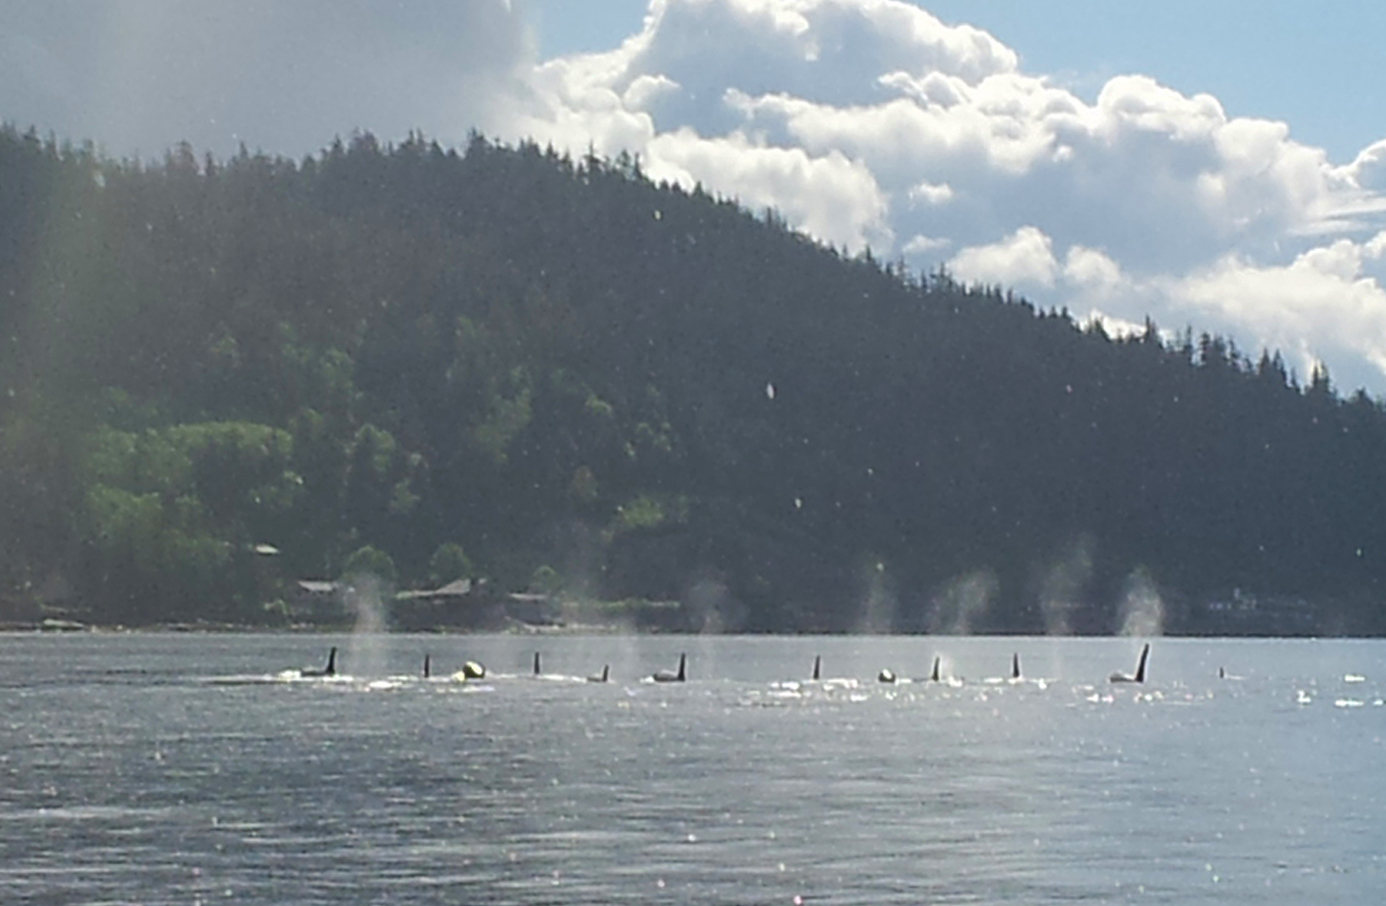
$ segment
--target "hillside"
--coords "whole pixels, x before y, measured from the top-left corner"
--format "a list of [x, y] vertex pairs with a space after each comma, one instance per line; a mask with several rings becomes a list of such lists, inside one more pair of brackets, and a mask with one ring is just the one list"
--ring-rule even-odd
[[389, 147], [364, 134], [300, 162], [243, 153], [223, 162], [175, 149], [160, 166], [139, 166], [5, 129], [0, 142], [0, 598], [14, 614], [53, 598], [106, 623], [204, 619], [257, 622], [294, 579], [337, 577], [352, 563], [373, 562], [401, 587], [441, 583], [465, 569], [517, 590], [540, 576], [577, 596], [682, 600], [693, 627], [747, 630], [1117, 632], [1132, 607], [1148, 616], [1159, 599], [1166, 631], [1225, 631], [1208, 604], [1234, 595], [1289, 602], [1305, 631], [1377, 633], [1386, 628], [1378, 594], [1386, 562], [1386, 415], [1366, 394], [1340, 399], [1321, 372], [1300, 386], [1275, 353], [1246, 357], [1219, 336], [1115, 338], [1001, 293], [831, 250], [729, 201], [648, 181], [633, 160], [572, 159], [529, 145], [509, 149], [478, 137], [456, 152], [416, 137]]

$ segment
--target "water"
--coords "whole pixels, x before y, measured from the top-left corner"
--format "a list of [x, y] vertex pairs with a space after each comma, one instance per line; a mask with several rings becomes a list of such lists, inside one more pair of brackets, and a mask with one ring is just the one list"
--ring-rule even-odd
[[[1382, 774], [1386, 654], [1385, 642], [1155, 640], [1147, 685], [1109, 685], [1107, 674], [1135, 668], [1134, 640], [911, 638], [220, 636], [0, 635], [0, 904], [784, 903], [1379, 903], [1386, 849]], [[330, 644], [342, 646], [338, 678], [294, 681], [275, 675], [286, 666], [320, 665]], [[936, 652], [954, 683], [877, 684], [879, 669], [924, 678]], [[680, 650], [689, 652], [690, 682], [656, 685], [637, 678], [676, 665]], [[488, 664], [487, 680], [463, 683], [442, 678], [472, 658]], [[1019, 652], [1027, 681], [1007, 683], [1012, 651]], [[535, 649], [556, 677], [528, 677]], [[831, 682], [804, 682], [818, 653]], [[425, 652], [431, 653], [435, 680], [416, 679]], [[580, 681], [610, 663], [611, 684]]]

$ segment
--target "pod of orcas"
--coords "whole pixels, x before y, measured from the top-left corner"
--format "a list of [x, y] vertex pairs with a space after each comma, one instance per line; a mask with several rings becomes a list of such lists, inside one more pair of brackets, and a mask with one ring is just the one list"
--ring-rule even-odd
[[[1146, 677], [1146, 671], [1151, 645], [1145, 642], [1140, 653], [1135, 672], [1131, 674], [1118, 671], [1111, 673], [1108, 678], [1109, 683], [1125, 683], [1144, 684]], [[1010, 677], [1011, 681], [1019, 681], [1023, 679], [1019, 656], [1018, 651], [1012, 655]], [[930, 682], [943, 682], [941, 674], [941, 657], [935, 656], [929, 678]], [[880, 671], [877, 678], [879, 682], [889, 684], [898, 682], [898, 678], [892, 670], [885, 668]], [[1227, 678], [1225, 670], [1219, 667], [1219, 678]], [[819, 661], [815, 660], [815, 679], [819, 666]]]
[[[1134, 673], [1114, 672], [1107, 678], [1110, 683], [1144, 684], [1151, 645], [1147, 643], [1142, 646]], [[681, 652], [677, 670], [659, 669], [646, 679], [656, 683], [687, 682], [687, 654]], [[336, 677], [338, 647], [332, 646], [325, 664], [322, 668], [309, 667], [299, 670], [300, 677]], [[486, 667], [479, 662], [470, 660], [465, 662], [461, 670], [452, 675], [454, 679], [467, 680], [483, 679], [486, 675]], [[610, 664], [605, 664], [600, 672], [585, 676], [586, 682], [605, 683], [610, 682]], [[877, 675], [877, 682], [892, 685], [900, 680], [891, 668], [882, 668]], [[928, 682], [942, 682], [941, 657], [936, 655], [933, 660]], [[1017, 651], [1012, 657], [1010, 675], [1011, 681], [1021, 681], [1022, 675], [1019, 655]], [[820, 681], [822, 674], [822, 656], [816, 654], [811, 673], [813, 681]], [[542, 677], [541, 655], [537, 650], [533, 656], [533, 677]], [[430, 655], [425, 653], [422, 669], [422, 678], [429, 679], [432, 675]], [[1218, 672], [1219, 679], [1231, 678], [1221, 666]]]

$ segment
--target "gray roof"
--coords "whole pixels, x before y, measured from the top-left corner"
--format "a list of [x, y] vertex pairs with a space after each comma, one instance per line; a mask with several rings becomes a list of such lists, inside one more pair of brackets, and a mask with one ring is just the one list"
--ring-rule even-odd
[[461, 578], [448, 583], [433, 591], [432, 594], [438, 596], [465, 596], [471, 593], [473, 584], [471, 578]]

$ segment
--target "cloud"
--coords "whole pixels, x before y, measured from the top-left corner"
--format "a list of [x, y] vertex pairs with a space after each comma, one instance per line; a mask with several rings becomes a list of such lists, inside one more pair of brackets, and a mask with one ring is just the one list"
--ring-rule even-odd
[[1360, 363], [1364, 362], [1380, 373], [1386, 373], [1386, 292], [1378, 278], [1367, 273], [1386, 253], [1386, 231], [1361, 244], [1344, 238], [1299, 254], [1289, 264], [1262, 266], [1230, 254], [1207, 268], [1172, 282], [1168, 292], [1172, 304], [1243, 327], [1261, 344], [1286, 350], [1297, 358], [1304, 374], [1318, 360], [1341, 362], [1346, 368], [1337, 369], [1340, 387], [1344, 373], [1349, 377], [1348, 387], [1366, 383], [1372, 373]]
[[1036, 286], [1047, 288], [1054, 285], [1058, 269], [1050, 238], [1034, 226], [1024, 226], [998, 243], [967, 248], [958, 253], [947, 265], [955, 277], [965, 284], [995, 284], [1023, 289]]
[[702, 182], [754, 209], [774, 207], [789, 220], [823, 241], [852, 248], [892, 246], [894, 239], [886, 223], [886, 200], [869, 169], [836, 151], [813, 157], [802, 149], [759, 145], [737, 131], [723, 138], [705, 139], [686, 129], [657, 136], [646, 146], [650, 159], [648, 174], [656, 180], [665, 179], [686, 185]]
[[360, 128], [391, 140], [419, 127], [444, 140], [462, 142], [470, 125], [499, 129], [526, 95], [535, 52], [521, 14], [502, 0], [463, 3], [312, 0], [110, 0], [96, 5], [79, 0], [0, 1], [5, 26], [0, 35], [0, 108], [8, 121], [79, 140], [91, 138], [117, 156], [157, 157], [180, 140], [222, 156], [235, 152], [240, 143], [291, 157], [311, 153]]
[[1293, 141], [1285, 123], [1230, 117], [1212, 94], [1183, 94], [1144, 74], [1111, 77], [1089, 103], [1041, 74], [1023, 72], [1016, 52], [975, 27], [946, 25], [920, 7], [900, 0], [653, 0], [642, 29], [610, 52], [548, 60], [535, 72], [533, 103], [513, 123], [516, 133], [613, 154], [622, 149], [640, 154], [648, 172], [686, 184], [695, 181], [754, 207], [773, 205], [797, 228], [856, 251], [865, 245], [927, 271], [944, 261], [959, 279], [1016, 287], [1044, 306], [1098, 313], [1112, 323], [1143, 324], [1147, 315], [1168, 326], [1199, 318], [1196, 327], [1322, 355], [1341, 373], [1386, 387], [1386, 346], [1378, 349], [1381, 255], [1367, 252], [1386, 214], [1386, 141], [1369, 147], [1349, 166], [1333, 167], [1322, 150]]

